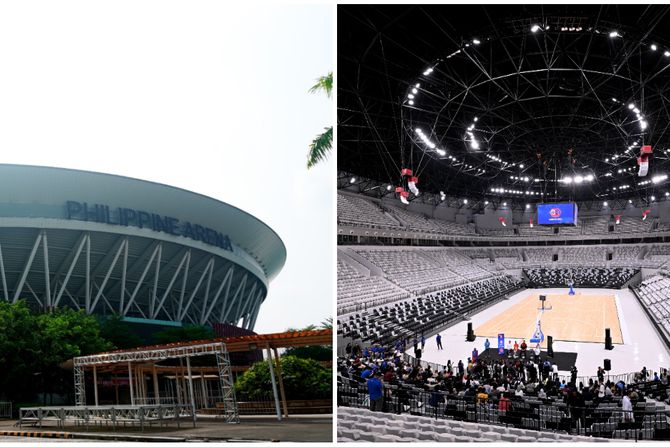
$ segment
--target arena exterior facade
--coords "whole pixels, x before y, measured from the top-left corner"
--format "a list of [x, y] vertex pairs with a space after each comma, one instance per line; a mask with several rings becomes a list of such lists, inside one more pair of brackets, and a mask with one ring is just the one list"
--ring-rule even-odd
[[248, 329], [253, 328], [272, 279], [281, 271], [286, 259], [286, 249], [278, 235], [264, 223], [244, 211], [212, 198], [171, 186], [120, 176], [68, 169], [0, 164], [0, 298], [13, 303], [24, 298], [32, 308], [42, 311], [65, 306], [83, 310], [88, 314], [120, 314], [126, 321], [168, 325], [229, 323]]

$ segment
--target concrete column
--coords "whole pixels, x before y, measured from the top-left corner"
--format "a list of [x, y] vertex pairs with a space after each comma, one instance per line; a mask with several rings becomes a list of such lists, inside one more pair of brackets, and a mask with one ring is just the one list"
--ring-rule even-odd
[[156, 404], [160, 404], [159, 388], [157, 372], [156, 366], [154, 363], [152, 366], [153, 380], [154, 396]]
[[283, 406], [284, 417], [288, 417], [287, 402], [283, 384], [282, 371], [280, 362], [280, 358], [278, 354], [277, 349], [273, 347], [274, 355], [276, 362], [277, 370], [277, 374], [279, 385], [280, 394]]
[[272, 385], [276, 411], [278, 421], [281, 421], [281, 414], [280, 407], [279, 398], [277, 390], [277, 386], [275, 377], [271, 351], [268, 344], [266, 349]]
[[130, 361], [129, 360], [128, 365], [129, 382], [130, 388], [130, 395], [131, 405], [135, 405], [134, 390], [133, 382], [132, 365]]
[[186, 359], [188, 379], [189, 395], [191, 403], [193, 420], [194, 425], [195, 427], [195, 407], [194, 392], [193, 387], [192, 374], [190, 362], [190, 357], [187, 356]]
[[201, 381], [202, 397], [202, 402], [203, 408], [206, 408], [208, 402], [206, 389], [204, 372], [201, 371], [200, 375], [201, 377]]
[[95, 406], [99, 406], [98, 399], [98, 392], [97, 373], [97, 368], [95, 364], [93, 367], [94, 392], [94, 398]]

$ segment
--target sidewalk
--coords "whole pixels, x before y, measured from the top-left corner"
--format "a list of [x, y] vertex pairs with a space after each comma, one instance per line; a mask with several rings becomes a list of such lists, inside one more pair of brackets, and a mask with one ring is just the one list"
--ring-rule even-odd
[[0, 436], [19, 436], [61, 438], [65, 441], [69, 439], [94, 439], [112, 441], [154, 441], [158, 442], [243, 440], [258, 441], [328, 442], [332, 442], [332, 415], [295, 415], [280, 422], [273, 416], [240, 416], [240, 424], [227, 424], [212, 417], [198, 417], [197, 427], [182, 423], [181, 429], [175, 426], [146, 428], [143, 433], [138, 427], [120, 427], [115, 431], [110, 427], [92, 427], [70, 426], [60, 429], [52, 424], [41, 428], [26, 426], [20, 428], [14, 426], [16, 420], [0, 420]]

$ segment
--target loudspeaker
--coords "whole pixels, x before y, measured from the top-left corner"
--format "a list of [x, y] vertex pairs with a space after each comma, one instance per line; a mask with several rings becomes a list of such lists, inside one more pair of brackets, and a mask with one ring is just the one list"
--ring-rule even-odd
[[546, 301], [546, 295], [540, 295], [539, 298], [540, 301], [542, 302]]
[[606, 371], [610, 371], [611, 369], [611, 360], [609, 359], [604, 359], [604, 370]]
[[610, 328], [606, 328], [605, 331], [605, 349], [608, 350], [612, 350], [613, 348], [613, 346], [610, 332]]
[[473, 341], [475, 341], [476, 337], [473, 330], [471, 321], [469, 324], [468, 322], [468, 328], [466, 340], [470, 342]]
[[547, 356], [552, 358], [554, 357], [553, 346], [553, 340], [552, 336], [547, 336]]

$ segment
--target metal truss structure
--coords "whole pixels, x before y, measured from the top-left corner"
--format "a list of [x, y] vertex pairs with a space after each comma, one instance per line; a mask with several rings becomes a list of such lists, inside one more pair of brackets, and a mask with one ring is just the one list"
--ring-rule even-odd
[[[239, 422], [237, 402], [235, 396], [232, 372], [228, 351], [224, 342], [211, 343], [194, 344], [183, 346], [177, 345], [145, 350], [112, 352], [73, 358], [74, 368], [74, 382], [76, 405], [80, 407], [86, 407], [85, 381], [84, 367], [91, 366], [128, 363], [130, 369], [130, 363], [137, 363], [156, 362], [169, 359], [178, 359], [185, 358], [187, 363], [189, 393], [191, 401], [189, 405], [195, 415], [195, 409], [190, 361], [190, 357], [215, 354], [221, 391], [222, 414], [225, 421], [233, 423]], [[134, 393], [131, 384], [131, 403], [134, 403]], [[128, 380], [132, 385], [132, 376]]]
[[145, 320], [163, 320], [196, 324], [212, 324], [216, 322], [225, 322], [251, 329], [254, 324], [268, 289], [259, 276], [212, 250], [136, 235], [117, 233], [57, 228], [3, 227], [0, 231], [0, 298], [13, 303], [24, 298], [32, 307], [44, 310], [66, 306], [93, 314], [113, 314]]
[[349, 33], [339, 42], [338, 79], [338, 166], [345, 172], [399, 186], [401, 168], [410, 168], [419, 179], [421, 193], [445, 194], [469, 199], [525, 203], [555, 200], [652, 200], [667, 191], [668, 182], [639, 182], [636, 160], [642, 145], [654, 146], [653, 167], [656, 174], [665, 174], [670, 166], [668, 147], [670, 112], [668, 57], [670, 50], [669, 28], [663, 24], [669, 10], [667, 5], [590, 5], [578, 8], [571, 5], [414, 5], [395, 9], [380, 6], [373, 8], [343, 7], [338, 20]]
[[107, 406], [56, 406], [20, 408], [19, 426], [28, 423], [38, 424], [41, 428], [44, 422], [54, 422], [61, 428], [69, 423], [77, 425], [110, 425], [115, 428], [119, 426], [129, 424], [133, 425], [138, 424], [143, 431], [145, 426], [156, 424], [160, 426], [166, 426], [171, 421], [176, 421], [179, 428], [181, 418], [185, 418], [195, 421], [191, 406], [187, 405], [169, 404], [171, 405]]

